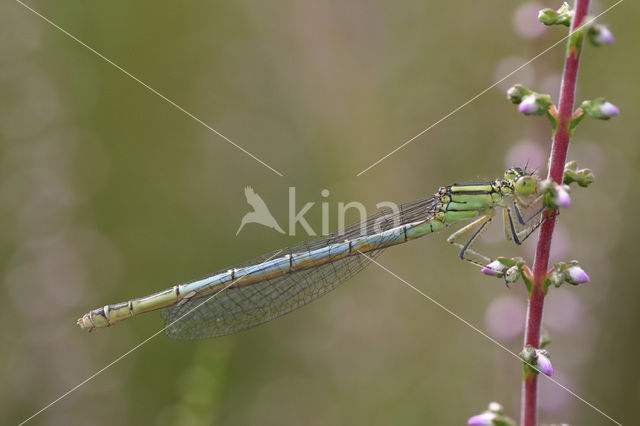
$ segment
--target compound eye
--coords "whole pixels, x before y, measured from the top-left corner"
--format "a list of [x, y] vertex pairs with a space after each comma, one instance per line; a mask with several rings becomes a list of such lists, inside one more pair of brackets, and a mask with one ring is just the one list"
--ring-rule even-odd
[[514, 188], [517, 193], [521, 195], [526, 196], [531, 195], [537, 192], [537, 179], [533, 176], [521, 176], [514, 181]]
[[505, 171], [504, 176], [505, 180], [513, 180], [516, 178], [516, 174], [513, 169], [507, 169], [509, 170]]

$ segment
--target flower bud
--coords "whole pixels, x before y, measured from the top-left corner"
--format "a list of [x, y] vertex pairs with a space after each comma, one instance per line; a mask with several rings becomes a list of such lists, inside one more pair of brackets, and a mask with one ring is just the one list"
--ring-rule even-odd
[[554, 204], [560, 207], [566, 208], [570, 206], [571, 200], [568, 190], [568, 186], [562, 185], [558, 185], [556, 188], [556, 192], [553, 201]]
[[520, 272], [518, 267], [516, 266], [511, 266], [505, 273], [505, 282], [508, 283], [512, 283], [516, 282], [519, 278], [520, 276]]
[[520, 353], [520, 357], [524, 362], [526, 364], [531, 364], [535, 362], [536, 354], [536, 349], [531, 345], [526, 345], [522, 352]]
[[561, 272], [555, 270], [549, 275], [548, 279], [549, 279], [551, 284], [555, 286], [553, 287], [559, 288], [565, 281], [565, 275]]
[[518, 111], [526, 115], [543, 115], [547, 111], [552, 104], [550, 96], [545, 94], [532, 93], [523, 97], [518, 107]]
[[608, 117], [606, 118], [610, 118], [619, 115], [619, 108], [615, 105], [609, 102], [604, 102], [600, 107], [600, 111], [602, 115]]
[[577, 163], [575, 160], [571, 160], [566, 163], [565, 164], [565, 171], [568, 170], [576, 171], [577, 169]]
[[565, 272], [565, 280], [569, 283], [574, 285], [586, 283], [590, 281], [588, 274], [579, 266], [575, 265], [568, 268]]
[[519, 84], [516, 84], [510, 88], [507, 92], [507, 97], [511, 102], [515, 104], [519, 104], [522, 100], [524, 96], [531, 94], [530, 90]]
[[584, 101], [581, 106], [581, 109], [585, 111], [590, 117], [598, 119], [607, 120], [613, 117], [618, 115], [620, 112], [619, 108], [615, 105], [607, 101], [603, 98], [598, 98], [591, 101]]
[[535, 95], [531, 94], [523, 97], [519, 105], [518, 110], [522, 113], [526, 115], [536, 114], [540, 108], [536, 101]]
[[549, 193], [554, 192], [557, 185], [552, 179], [545, 179], [539, 183], [539, 189], [541, 193]]
[[541, 350], [536, 350], [536, 366], [539, 371], [544, 374], [548, 376], [553, 376], [553, 368], [550, 360], [548, 356], [548, 352], [543, 349]]
[[[560, 185], [550, 179], [545, 179], [539, 183], [538, 187], [541, 194], [543, 194], [543, 204], [547, 207], [552, 208], [561, 207], [565, 208], [571, 206], [571, 199], [569, 193], [570, 186], [566, 185]], [[563, 180], [569, 173], [572, 176], [577, 176], [577, 174], [569, 170], [568, 174], [566, 170]]]
[[552, 25], [561, 25], [570, 26], [571, 18], [573, 17], [574, 13], [569, 7], [568, 3], [565, 2], [562, 7], [561, 7], [556, 11], [547, 8], [540, 10], [538, 16], [538, 20], [545, 25], [549, 26]]
[[588, 169], [581, 169], [577, 170], [577, 165], [573, 162], [569, 162], [565, 167], [563, 181], [564, 184], [568, 184], [575, 183], [582, 187], [587, 187], [594, 182], [595, 178], [592, 170]]
[[497, 260], [495, 260], [487, 265], [481, 269], [481, 272], [487, 275], [492, 276], [502, 276], [503, 272], [506, 267], [504, 264]]
[[470, 418], [467, 423], [470, 426], [493, 426], [493, 420], [499, 416], [492, 412], [486, 411], [486, 412], [474, 416]]
[[488, 411], [498, 414], [503, 414], [504, 412], [503, 408], [501, 404], [497, 402], [491, 402], [488, 407]]
[[588, 33], [588, 37], [591, 43], [596, 46], [600, 46], [606, 44], [611, 44], [615, 41], [615, 37], [611, 31], [605, 25], [599, 24], [595, 24], [589, 29]]
[[516, 423], [511, 419], [504, 415], [503, 407], [498, 402], [491, 402], [487, 411], [469, 418], [467, 424], [471, 426], [516, 426]]

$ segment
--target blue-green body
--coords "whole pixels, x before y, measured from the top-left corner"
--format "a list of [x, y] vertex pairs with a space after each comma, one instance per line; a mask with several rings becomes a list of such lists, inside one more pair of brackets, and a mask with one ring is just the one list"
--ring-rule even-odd
[[[517, 169], [509, 169], [519, 171], [514, 177], [478, 184], [444, 186], [429, 198], [400, 206], [400, 213], [385, 215], [381, 213], [324, 238], [281, 250], [248, 264], [235, 267], [192, 282], [178, 285], [149, 296], [92, 310], [77, 321], [85, 329], [105, 327], [144, 312], [164, 308], [170, 336], [182, 338], [207, 337], [231, 333], [269, 320], [305, 304], [328, 291], [364, 267], [363, 254], [374, 255], [387, 247], [403, 243], [443, 229], [459, 221], [492, 216], [495, 206], [504, 206], [506, 201], [518, 196], [529, 196], [532, 176]], [[517, 183], [520, 179], [527, 184], [525, 189], [519, 188]], [[194, 305], [195, 301], [206, 302], [207, 306]]]

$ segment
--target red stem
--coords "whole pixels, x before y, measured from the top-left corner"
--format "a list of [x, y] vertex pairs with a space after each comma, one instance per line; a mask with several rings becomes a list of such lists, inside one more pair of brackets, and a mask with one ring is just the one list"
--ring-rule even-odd
[[[559, 103], [557, 119], [557, 128], [553, 137], [548, 177], [558, 183], [562, 182], [570, 139], [569, 130], [569, 122], [573, 113], [577, 76], [582, 44], [582, 38], [577, 45], [572, 46], [572, 37], [569, 37], [569, 47], [565, 61], [559, 98]], [[547, 274], [549, 263], [550, 251], [555, 222], [554, 216], [541, 225], [539, 238], [534, 259], [533, 274], [534, 285], [528, 303], [525, 344], [539, 348], [545, 294], [542, 288], [542, 283]], [[522, 399], [521, 426], [537, 426], [537, 374], [527, 374], [523, 380]], [[575, 13], [571, 27], [571, 33], [582, 24], [588, 12], [589, 0], [575, 0]]]

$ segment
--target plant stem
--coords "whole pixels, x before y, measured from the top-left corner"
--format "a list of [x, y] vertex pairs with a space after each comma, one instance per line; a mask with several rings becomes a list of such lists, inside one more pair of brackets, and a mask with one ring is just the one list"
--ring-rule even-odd
[[[576, 44], [573, 35], [569, 40], [562, 78], [559, 100], [557, 128], [553, 136], [548, 177], [561, 185], [563, 177], [570, 137], [568, 125], [574, 108], [574, 104], [578, 69], [582, 49], [583, 37]], [[533, 272], [534, 284], [528, 303], [527, 319], [524, 345], [532, 345], [535, 349], [539, 347], [545, 294], [542, 288], [542, 283], [547, 275], [552, 237], [555, 225], [555, 217], [551, 217], [542, 223], [534, 260]], [[523, 381], [522, 395], [521, 426], [535, 426], [537, 422], [537, 390], [538, 374], [526, 374]], [[589, 0], [575, 0], [575, 13], [570, 30], [572, 34], [583, 22], [588, 12]], [[545, 218], [554, 213], [546, 211]]]

